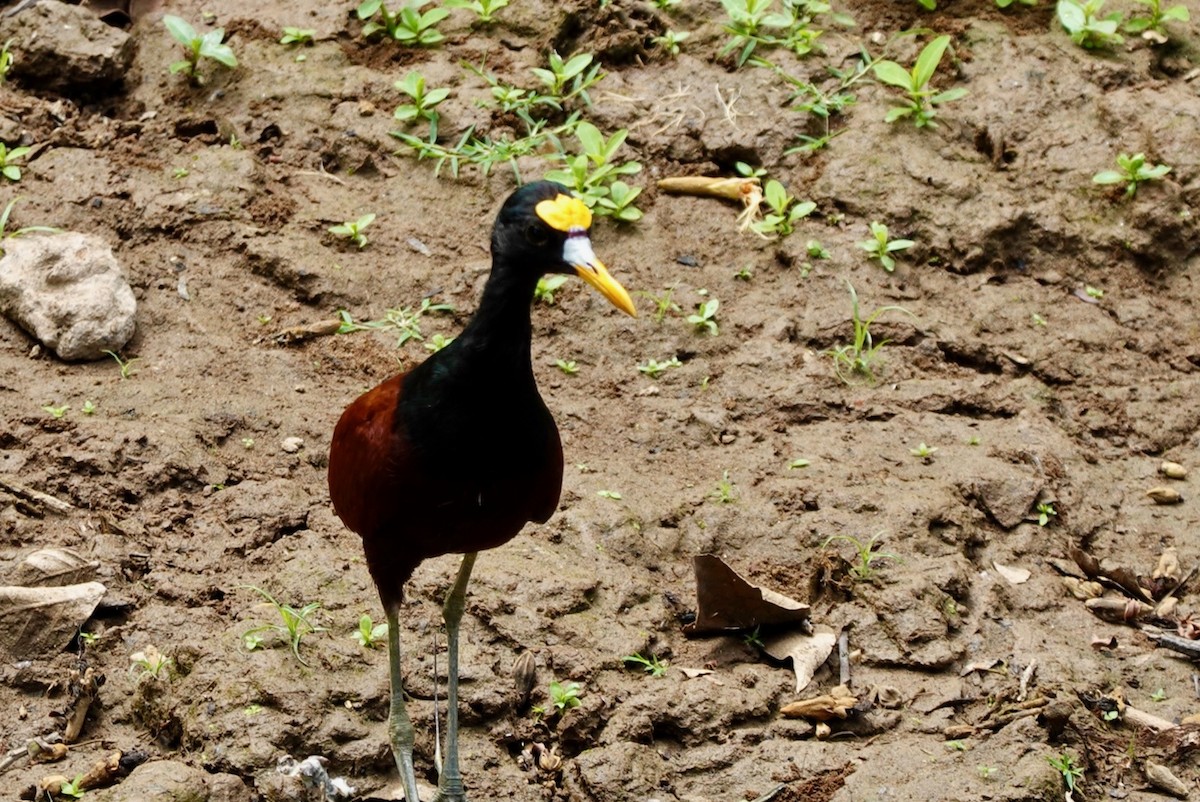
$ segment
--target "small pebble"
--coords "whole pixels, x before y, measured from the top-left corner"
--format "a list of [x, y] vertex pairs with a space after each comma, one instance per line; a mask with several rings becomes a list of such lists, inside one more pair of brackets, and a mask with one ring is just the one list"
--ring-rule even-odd
[[296, 453], [303, 447], [304, 443], [302, 438], [293, 436], [284, 439], [281, 444], [282, 450], [287, 453]]

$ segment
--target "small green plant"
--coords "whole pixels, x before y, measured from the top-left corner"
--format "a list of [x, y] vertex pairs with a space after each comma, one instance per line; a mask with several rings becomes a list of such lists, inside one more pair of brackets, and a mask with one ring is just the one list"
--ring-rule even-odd
[[455, 338], [446, 336], [440, 333], [434, 333], [427, 341], [423, 343], [423, 347], [430, 352], [435, 353], [441, 350], [450, 344]]
[[1056, 11], [1058, 19], [1074, 43], [1086, 49], [1101, 48], [1119, 44], [1125, 40], [1116, 32], [1123, 19], [1121, 12], [1114, 12], [1102, 17], [1098, 16], [1106, 0], [1058, 0]]
[[807, 241], [805, 246], [807, 255], [813, 259], [817, 259], [826, 260], [831, 258], [830, 252], [824, 247], [820, 241], [813, 239]]
[[1069, 794], [1073, 793], [1079, 780], [1084, 773], [1084, 769], [1075, 764], [1073, 756], [1065, 752], [1055, 756], [1047, 756], [1046, 758], [1051, 767], [1060, 773], [1065, 787]]
[[977, 771], [981, 780], [988, 781], [994, 776], [997, 771], [996, 767], [982, 764], [977, 766]]
[[1103, 299], [1105, 294], [1104, 290], [1090, 285], [1085, 285], [1085, 294], [1089, 297], [1098, 300]]
[[761, 626], [756, 626], [753, 631], [747, 633], [742, 636], [743, 643], [748, 647], [760, 650], [765, 650], [766, 646], [761, 637]]
[[422, 299], [420, 306], [415, 310], [408, 307], [386, 310], [384, 318], [379, 320], [360, 322], [355, 322], [347, 311], [339, 310], [340, 325], [337, 333], [342, 334], [367, 330], [384, 330], [395, 329], [399, 333], [396, 347], [401, 347], [410, 340], [423, 341], [424, 337], [419, 322], [424, 315], [433, 312], [454, 312], [453, 306], [446, 304], [434, 304], [429, 297]]
[[872, 221], [869, 226], [873, 238], [856, 243], [859, 248], [867, 252], [869, 258], [877, 259], [886, 272], [892, 272], [895, 267], [895, 260], [892, 254], [898, 251], [909, 249], [915, 245], [914, 241], [907, 239], [890, 240], [887, 226], [876, 221]]
[[827, 547], [835, 541], [844, 541], [852, 545], [855, 549], [857, 562], [852, 562], [849, 569], [852, 576], [859, 580], [874, 580], [877, 569], [873, 566], [877, 560], [884, 559], [900, 560], [897, 554], [877, 550], [881, 533], [873, 536], [864, 542], [851, 535], [835, 535], [828, 538], [822, 543], [822, 548]]
[[[782, 11], [771, 11], [774, 0], [721, 0], [729, 19], [723, 29], [732, 36], [720, 52], [721, 58], [737, 50], [735, 62], [740, 69], [760, 47], [781, 47], [799, 56], [806, 55], [816, 49], [816, 41], [822, 32], [811, 26], [817, 15], [830, 12], [830, 5], [819, 0], [785, 0]], [[843, 24], [852, 24], [849, 18], [834, 14], [834, 21]]]
[[178, 167], [172, 169], [172, 178], [178, 180], [186, 178], [190, 175], [190, 171], [186, 168], [182, 167]]
[[1147, 167], [1145, 153], [1138, 153], [1131, 156], [1124, 153], [1119, 153], [1116, 159], [1119, 169], [1115, 171], [1101, 171], [1093, 176], [1093, 182], [1102, 185], [1125, 184], [1125, 198], [1132, 198], [1136, 193], [1140, 184], [1154, 180], [1160, 180], [1168, 174], [1172, 168], [1162, 164]]
[[0, 172], [6, 180], [17, 182], [21, 179], [22, 173], [20, 167], [12, 162], [22, 158], [30, 152], [31, 148], [23, 146], [10, 148], [4, 143], [0, 141]]
[[661, 324], [665, 317], [669, 313], [678, 313], [682, 311], [680, 306], [671, 299], [675, 288], [670, 287], [665, 289], [664, 293], [660, 295], [655, 295], [647, 291], [640, 291], [637, 294], [650, 300], [655, 304], [655, 312], [653, 318], [656, 324]]
[[73, 799], [82, 799], [85, 795], [85, 790], [82, 786], [83, 774], [77, 774], [73, 780], [62, 782], [60, 785], [59, 795]]
[[1156, 702], [1161, 702], [1166, 700], [1167, 696], [1163, 688], [1159, 688], [1149, 695], [1150, 700]]
[[624, 663], [639, 666], [652, 677], [657, 678], [661, 677], [665, 675], [669, 665], [666, 661], [662, 661], [657, 657], [653, 655], [645, 657], [639, 653], [635, 653], [621, 658]]
[[720, 481], [709, 495], [710, 499], [719, 504], [730, 504], [736, 501], [735, 485], [731, 479], [729, 471], [724, 470]]
[[412, 70], [402, 80], [395, 82], [394, 87], [411, 98], [411, 103], [402, 104], [396, 108], [393, 117], [398, 121], [409, 124], [422, 119], [428, 121], [430, 129], [429, 139], [431, 143], [436, 141], [440, 116], [436, 109], [437, 105], [446, 100], [450, 92], [449, 88], [426, 89], [426, 80], [422, 74], [416, 70]]
[[716, 317], [719, 307], [719, 301], [715, 297], [698, 304], [696, 313], [687, 316], [687, 321], [697, 332], [715, 336], [719, 335], [719, 329]]
[[0, 49], [0, 84], [6, 80], [14, 62], [14, 56], [10, 48], [13, 40], [9, 38]]
[[1041, 528], [1047, 526], [1051, 519], [1059, 514], [1051, 502], [1041, 502], [1037, 504], [1036, 510], [1038, 514], [1038, 524]]
[[668, 369], [672, 368], [681, 367], [683, 363], [679, 360], [677, 356], [672, 356], [670, 359], [660, 362], [654, 359], [649, 359], [645, 362], [637, 366], [638, 371], [652, 378], [657, 378]]
[[873, 68], [876, 78], [882, 82], [902, 89], [907, 95], [903, 105], [891, 108], [885, 119], [888, 123], [911, 117], [917, 127], [937, 127], [933, 120], [937, 113], [936, 106], [963, 98], [968, 90], [959, 87], [942, 92], [930, 88], [929, 84], [951, 40], [950, 36], [940, 36], [928, 43], [920, 53], [911, 71], [890, 60], [875, 61]]
[[314, 29], [305, 29], [294, 27], [284, 27], [279, 43], [283, 45], [309, 45], [313, 44], [316, 33]]
[[798, 458], [790, 461], [788, 464], [788, 469], [791, 470], [806, 468], [811, 465], [811, 461], [805, 458]]
[[813, 201], [799, 201], [788, 193], [779, 181], [772, 179], [767, 181], [764, 190], [764, 199], [769, 209], [762, 219], [752, 224], [752, 229], [761, 235], [773, 234], [782, 237], [790, 235], [798, 221], [811, 214], [817, 206]]
[[240, 441], [241, 445], [248, 450], [252, 450], [255, 445], [256, 440], [252, 437], [243, 437]]
[[81, 412], [86, 415], [91, 415], [95, 413], [97, 407], [94, 402], [86, 398], [81, 408]]
[[571, 360], [555, 359], [555, 365], [560, 371], [566, 375], [574, 375], [578, 374], [580, 369], [576, 361]]
[[293, 654], [302, 665], [309, 665], [300, 657], [299, 650], [302, 639], [307, 635], [325, 631], [325, 628], [317, 625], [312, 621], [312, 616], [322, 605], [318, 602], [311, 602], [296, 608], [290, 605], [282, 604], [264, 590], [255, 586], [245, 585], [241, 587], [255, 592], [274, 607], [283, 623], [268, 624], [253, 628], [243, 633], [243, 642], [248, 651], [252, 651], [262, 646], [263, 639], [260, 633], [267, 632], [277, 632], [285, 637]]
[[58, 406], [49, 404], [42, 407], [43, 410], [49, 414], [55, 419], [61, 419], [70, 408], [70, 404], [65, 404]]
[[939, 449], [936, 447], [932, 447], [921, 441], [917, 447], [910, 449], [910, 454], [915, 457], [927, 463], [931, 461], [933, 456]]
[[655, 5], [659, 10], [668, 11], [668, 12], [681, 5], [683, 0], [653, 0]]
[[353, 637], [364, 649], [373, 649], [382, 644], [387, 635], [389, 625], [385, 622], [374, 624], [369, 614], [363, 614], [358, 621], [358, 629], [353, 633]]
[[99, 634], [92, 632], [80, 631], [79, 636], [85, 645], [90, 646], [94, 645], [99, 639]]
[[347, 221], [329, 228], [328, 232], [336, 237], [348, 240], [356, 245], [359, 250], [363, 249], [369, 241], [364, 231], [376, 218], [375, 214], [369, 213], [353, 221]]
[[147, 678], [157, 679], [165, 672], [169, 672], [173, 665], [173, 659], [160, 653], [155, 646], [151, 645], [130, 655], [130, 672], [137, 674], [137, 681]]
[[134, 362], [141, 361], [137, 358], [131, 358], [127, 360], [123, 360], [118, 354], [110, 350], [104, 350], [103, 353], [107, 354], [114, 359], [118, 366], [121, 380], [127, 380], [137, 372], [134, 366]]
[[535, 287], [533, 300], [548, 305], [553, 305], [555, 302], [555, 293], [568, 281], [567, 275], [555, 274], [542, 276], [538, 281]]
[[[15, 198], [8, 203], [0, 214], [0, 239], [19, 236], [31, 233], [58, 233], [62, 230], [54, 227], [42, 226], [31, 226], [18, 228], [12, 231], [8, 231], [8, 225], [12, 212], [20, 198]], [[0, 255], [4, 252], [0, 247]]]
[[876, 344], [870, 331], [871, 325], [882, 315], [889, 312], [899, 312], [913, 317], [912, 313], [900, 306], [890, 305], [877, 308], [866, 318], [861, 317], [858, 296], [852, 284], [847, 280], [847, 286], [852, 302], [851, 321], [853, 328], [853, 337], [852, 342], [825, 352], [833, 358], [835, 373], [843, 381], [850, 385], [854, 377], [861, 377], [870, 382], [874, 382], [873, 365], [879, 358], [882, 350], [889, 341], [884, 339]]
[[618, 491], [603, 489], [598, 491], [597, 490], [597, 495], [603, 498], [611, 500], [622, 500], [622, 494]]
[[163, 17], [163, 23], [172, 37], [184, 47], [185, 58], [170, 65], [169, 70], [171, 74], [184, 73], [193, 84], [204, 84], [204, 78], [199, 71], [201, 59], [210, 59], [229, 68], [235, 68], [239, 65], [232, 49], [224, 42], [224, 29], [218, 28], [201, 35], [185, 20], [177, 16], [168, 14]]
[[550, 696], [553, 707], [560, 712], [579, 707], [581, 703], [579, 695], [583, 688], [579, 683], [570, 682], [565, 685], [553, 681], [549, 687]]
[[945, 746], [949, 749], [953, 751], [965, 752], [968, 748], [966, 742], [960, 739], [956, 739], [945, 742]]
[[[1190, 16], [1188, 8], [1182, 4], [1163, 9], [1161, 5], [1161, 0], [1133, 0], [1149, 9], [1149, 16], [1132, 16], [1126, 25], [1125, 30], [1130, 33], [1141, 33], [1152, 31], [1165, 39], [1168, 34], [1165, 26], [1168, 21], [1186, 22], [1190, 20]], [[0, 62], [4, 54], [0, 52]]]
[[474, 12], [479, 23], [486, 25], [493, 23], [495, 14], [509, 5], [511, 0], [444, 0], [444, 6], [448, 8], [466, 9]]
[[450, 10], [443, 7], [435, 7], [423, 13], [418, 9], [428, 4], [427, 0], [417, 0], [413, 2], [406, 2], [398, 12], [392, 13], [383, 4], [382, 0], [364, 0], [356, 10], [357, 17], [365, 23], [361, 33], [366, 39], [382, 31], [401, 44], [409, 46], [431, 47], [444, 41], [445, 37], [437, 28], [438, 24], [450, 15]]
[[531, 68], [534, 75], [539, 79], [549, 95], [558, 102], [560, 109], [562, 102], [578, 97], [587, 106], [591, 107], [591, 100], [587, 90], [598, 82], [603, 76], [600, 72], [600, 63], [594, 63], [593, 54], [579, 53], [564, 61], [555, 49], [548, 54], [548, 68]]
[[635, 174], [641, 171], [643, 165], [634, 161], [618, 163], [613, 158], [627, 138], [628, 131], [622, 128], [607, 139], [593, 124], [581, 120], [573, 131], [582, 151], [576, 155], [558, 154], [565, 164], [564, 168], [545, 172], [544, 179], [564, 184], [573, 190], [598, 215], [610, 216], [625, 222], [636, 222], [643, 214], [631, 203], [640, 192], [640, 188], [631, 188], [618, 179], [622, 176]]
[[680, 55], [680, 47], [681, 43], [691, 36], [691, 32], [679, 32], [672, 30], [667, 30], [664, 34], [651, 37], [652, 43], [661, 48], [672, 57]]

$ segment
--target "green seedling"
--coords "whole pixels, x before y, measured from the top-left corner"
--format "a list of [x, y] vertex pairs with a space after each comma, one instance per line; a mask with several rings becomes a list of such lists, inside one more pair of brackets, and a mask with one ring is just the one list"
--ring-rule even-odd
[[981, 780], [988, 781], [994, 776], [997, 771], [996, 767], [981, 764], [977, 766], [977, 771]]
[[190, 172], [187, 168], [181, 167], [177, 167], [172, 170], [172, 179], [180, 180], [189, 176]]
[[83, 775], [78, 773], [73, 780], [62, 782], [60, 785], [59, 795], [73, 799], [82, 799], [85, 795], [85, 790], [82, 786]]
[[950, 36], [942, 36], [934, 39], [923, 48], [910, 71], [893, 61], [883, 60], [875, 62], [873, 68], [876, 78], [882, 82], [899, 88], [907, 94], [903, 105], [892, 108], [884, 119], [889, 123], [911, 117], [917, 127], [937, 127], [933, 120], [937, 113], [936, 107], [962, 98], [967, 95], [967, 90], [961, 87], [939, 92], [928, 86], [951, 40]]
[[[8, 203], [0, 214], [0, 239], [20, 236], [31, 233], [60, 233], [62, 229], [46, 226], [31, 226], [19, 228], [8, 232], [8, 225], [12, 212], [20, 198], [15, 198]], [[0, 248], [0, 255], [4, 250]]]
[[384, 318], [379, 320], [360, 322], [355, 322], [347, 311], [339, 310], [340, 325], [337, 334], [345, 334], [357, 331], [394, 329], [399, 332], [396, 347], [400, 347], [411, 340], [420, 341], [424, 340], [419, 321], [425, 314], [433, 312], [453, 312], [454, 308], [448, 304], [435, 304], [428, 298], [423, 298], [419, 307], [415, 310], [408, 307], [386, 310]]
[[582, 151], [574, 156], [562, 152], [559, 156], [565, 163], [565, 168], [545, 172], [544, 179], [564, 184], [573, 190], [598, 215], [612, 216], [619, 220], [631, 222], [641, 218], [642, 212], [630, 204], [641, 190], [630, 188], [617, 179], [621, 176], [636, 174], [642, 170], [642, 164], [632, 161], [617, 163], [614, 157], [627, 138], [628, 130], [622, 129], [607, 138], [591, 123], [582, 120], [575, 128], [574, 134]]
[[[729, 20], [723, 29], [732, 36], [719, 53], [723, 57], [737, 51], [735, 62], [740, 69], [760, 47], [783, 47], [798, 56], [806, 55], [814, 50], [816, 41], [822, 32], [810, 26], [817, 15], [830, 12], [830, 5], [818, 0], [784, 0], [782, 13], [770, 10], [775, 0], [721, 0]], [[848, 17], [834, 14], [834, 21], [843, 24], [854, 24]]]
[[621, 658], [624, 663], [639, 666], [652, 677], [657, 678], [664, 676], [670, 664], [659, 660], [657, 656], [644, 657], [639, 653], [635, 653]]
[[663, 35], [655, 36], [651, 38], [652, 43], [661, 48], [672, 57], [680, 55], [680, 47], [681, 43], [691, 36], [691, 32], [679, 32], [672, 30], [667, 30]]
[[543, 303], [547, 305], [553, 305], [555, 302], [555, 294], [567, 281], [569, 276], [558, 274], [542, 276], [538, 281], [534, 291], [534, 301]]
[[599, 63], [593, 63], [594, 59], [592, 54], [584, 53], [576, 54], [565, 62], [555, 50], [551, 50], [548, 59], [548, 68], [532, 68], [532, 72], [541, 82], [550, 97], [557, 100], [559, 109], [563, 102], [576, 98], [581, 99], [586, 106], [591, 106], [591, 100], [587, 90], [603, 78]]
[[1150, 694], [1151, 701], [1157, 702], [1161, 702], [1166, 700], [1167, 696], [1163, 688], [1159, 688]]
[[252, 437], [244, 437], [239, 441], [243, 447], [248, 450], [252, 450], [255, 445], [255, 439]]
[[579, 683], [569, 682], [565, 686], [557, 682], [552, 682], [549, 687], [550, 697], [554, 708], [561, 712], [581, 706], [579, 695], [583, 688]]
[[683, 363], [679, 360], [677, 356], [672, 356], [670, 359], [660, 362], [654, 359], [649, 359], [645, 362], [637, 366], [638, 371], [652, 378], [656, 378], [668, 369], [672, 368], [681, 367]]
[[[1171, 21], [1186, 22], [1190, 20], [1190, 16], [1188, 8], [1182, 4], [1163, 9], [1160, 0], [1133, 0], [1149, 9], [1149, 16], [1132, 16], [1125, 26], [1126, 32], [1138, 34], [1149, 31], [1157, 34], [1165, 41], [1167, 36], [1166, 23]], [[0, 52], [0, 63], [4, 53]]]
[[1120, 152], [1116, 159], [1119, 169], [1115, 171], [1103, 171], [1094, 175], [1092, 179], [1094, 183], [1102, 185], [1125, 184], [1125, 198], [1132, 198], [1136, 193], [1140, 184], [1154, 180], [1160, 180], [1171, 171], [1171, 167], [1161, 164], [1147, 167], [1144, 153], [1138, 153], [1131, 156]]
[[336, 237], [348, 240], [356, 245], [359, 250], [363, 249], [369, 241], [364, 231], [376, 218], [375, 214], [369, 213], [353, 221], [347, 221], [341, 224], [330, 227], [327, 231]]
[[654, 4], [659, 10], [666, 11], [670, 11], [681, 5], [683, 0], [653, 0]]
[[929, 447], [925, 442], [920, 442], [917, 447], [910, 449], [910, 454], [915, 457], [927, 463], [932, 461], [932, 457], [939, 449], [936, 447]]
[[91, 399], [86, 399], [81, 408], [81, 412], [86, 415], [92, 415], [97, 411], [97, 407]]
[[60, 406], [55, 406], [51, 404], [43, 405], [42, 409], [55, 419], [61, 419], [70, 408], [70, 404], [64, 404]]
[[745, 266], [733, 274], [734, 279], [749, 282], [753, 276], [752, 272], [748, 266]]
[[716, 336], [720, 333], [716, 317], [719, 307], [719, 300], [714, 297], [697, 305], [697, 312], [688, 316], [687, 321], [697, 332], [706, 334], [710, 336]]
[[430, 352], [435, 353], [441, 350], [450, 344], [455, 338], [446, 336], [440, 333], [435, 333], [427, 341], [423, 343], [423, 347]]
[[126, 380], [137, 373], [133, 365], [140, 359], [134, 358], [124, 360], [116, 353], [110, 350], [105, 350], [102, 352], [112, 357], [119, 367], [120, 379]]
[[880, 353], [889, 341], [885, 340], [875, 343], [869, 327], [882, 315], [889, 312], [900, 312], [914, 318], [912, 313], [900, 306], [890, 305], [877, 308], [865, 319], [861, 317], [858, 296], [853, 286], [847, 280], [847, 286], [852, 302], [851, 320], [853, 327], [853, 338], [851, 343], [840, 346], [826, 353], [832, 357], [834, 362], [835, 374], [843, 381], [850, 385], [855, 377], [865, 378], [869, 382], [874, 382], [873, 365], [880, 357]]
[[653, 316], [654, 322], [660, 325], [668, 313], [678, 313], [682, 311], [680, 306], [672, 300], [672, 297], [675, 287], [665, 288], [665, 292], [661, 295], [655, 295], [647, 291], [639, 291], [637, 294], [652, 301], [655, 305], [655, 312]]
[[357, 17], [365, 23], [361, 35], [368, 38], [382, 31], [396, 41], [408, 46], [431, 47], [444, 41], [445, 36], [437, 30], [437, 25], [450, 15], [450, 10], [442, 7], [435, 7], [423, 13], [418, 9], [428, 3], [423, 1], [407, 2], [398, 12], [392, 13], [383, 4], [382, 0], [364, 0], [356, 10]]
[[1085, 294], [1089, 297], [1098, 300], [1103, 299], [1105, 294], [1104, 290], [1090, 285], [1085, 285]]
[[966, 742], [960, 739], [955, 739], [946, 742], [944, 746], [953, 751], [964, 752], [968, 750]]
[[869, 226], [873, 238], [856, 243], [857, 247], [867, 252], [869, 257], [879, 260], [882, 267], [888, 272], [892, 272], [895, 268], [896, 261], [891, 254], [901, 250], [909, 249], [915, 245], [914, 241], [906, 239], [890, 240], [887, 226], [876, 221], [872, 221]]
[[443, 5], [448, 8], [466, 9], [472, 11], [476, 16], [479, 23], [487, 25], [495, 21], [494, 14], [510, 5], [510, 0], [445, 0]]
[[283, 45], [309, 45], [313, 44], [316, 33], [314, 29], [305, 29], [294, 27], [284, 27], [279, 43]]
[[719, 504], [730, 504], [736, 501], [735, 486], [730, 477], [729, 470], [723, 471], [722, 477], [713, 491], [709, 494], [709, 498]]
[[31, 148], [23, 146], [10, 148], [0, 141], [0, 172], [6, 180], [15, 182], [20, 181], [22, 174], [20, 167], [12, 162], [22, 158], [30, 152]]
[[157, 679], [165, 672], [169, 672], [173, 665], [173, 659], [160, 653], [156, 647], [151, 645], [130, 655], [130, 673], [136, 673], [137, 682], [147, 678]]
[[163, 17], [163, 23], [172, 37], [184, 47], [185, 58], [170, 65], [169, 70], [171, 74], [184, 73], [193, 84], [204, 84], [204, 78], [199, 71], [201, 59], [209, 59], [230, 68], [235, 68], [239, 65], [232, 49], [224, 43], [224, 29], [218, 28], [201, 35], [188, 22], [177, 16], [168, 14]]
[[1060, 773], [1064, 785], [1069, 795], [1074, 793], [1079, 779], [1084, 775], [1084, 769], [1074, 763], [1074, 757], [1065, 752], [1055, 756], [1047, 756], [1046, 758], [1051, 767]]
[[788, 469], [791, 470], [806, 468], [811, 465], [811, 461], [804, 458], [798, 458], [788, 462]]
[[1102, 48], [1122, 43], [1125, 39], [1116, 32], [1123, 18], [1119, 11], [1100, 17], [1099, 13], [1106, 0], [1058, 0], [1056, 11], [1058, 19], [1074, 43], [1086, 49]]
[[556, 359], [554, 364], [560, 371], [566, 375], [574, 375], [578, 374], [580, 369], [576, 361], [570, 360]]
[[98, 642], [100, 637], [98, 633], [82, 631], [80, 631], [79, 636], [80, 638], [86, 646], [91, 646]]
[[422, 119], [428, 121], [430, 127], [429, 142], [436, 142], [440, 116], [436, 109], [437, 105], [446, 100], [450, 93], [449, 88], [426, 89], [426, 80], [420, 72], [412, 70], [402, 80], [395, 82], [394, 87], [411, 98], [411, 103], [402, 104], [396, 108], [393, 117], [398, 121], [409, 124]]
[[765, 643], [761, 637], [761, 626], [756, 626], [754, 630], [743, 635], [742, 638], [743, 642], [747, 647], [759, 650], [765, 650]]
[[285, 637], [293, 654], [302, 665], [309, 666], [300, 656], [299, 651], [302, 639], [310, 634], [326, 631], [326, 629], [315, 624], [312, 620], [312, 615], [322, 606], [318, 601], [305, 604], [298, 609], [290, 605], [282, 604], [264, 590], [255, 586], [243, 585], [244, 589], [252, 590], [273, 606], [277, 612], [282, 623], [268, 624], [250, 629], [243, 633], [243, 642], [248, 651], [252, 651], [262, 646], [263, 639], [259, 633], [268, 632], [277, 632]]
[[619, 491], [607, 490], [606, 489], [597, 491], [597, 495], [603, 498], [611, 500], [622, 500], [622, 495]]
[[807, 241], [805, 246], [807, 255], [813, 259], [827, 260], [831, 258], [830, 252], [816, 239]]
[[1041, 528], [1047, 526], [1051, 519], [1059, 514], [1051, 502], [1043, 502], [1037, 504], [1036, 510], [1038, 514], [1038, 524]]
[[0, 49], [0, 84], [6, 80], [9, 73], [14, 62], [14, 56], [10, 48], [13, 40], [9, 38]]
[[852, 576], [859, 580], [870, 581], [875, 579], [877, 569], [873, 566], [877, 560], [886, 559], [900, 560], [898, 555], [878, 550], [880, 533], [873, 536], [864, 542], [850, 535], [836, 535], [830, 537], [822, 544], [822, 548], [827, 547], [835, 541], [844, 541], [852, 545], [855, 549], [857, 562], [851, 563], [849, 570]]
[[373, 649], [385, 642], [389, 625], [385, 622], [374, 624], [369, 614], [363, 614], [358, 621], [358, 629], [353, 633], [353, 637], [364, 649]]
[[794, 232], [796, 222], [810, 215], [816, 209], [816, 203], [809, 201], [801, 202], [789, 194], [779, 181], [772, 179], [767, 181], [764, 190], [764, 199], [769, 210], [762, 219], [753, 223], [752, 228], [755, 232], [763, 236], [770, 234], [784, 237]]

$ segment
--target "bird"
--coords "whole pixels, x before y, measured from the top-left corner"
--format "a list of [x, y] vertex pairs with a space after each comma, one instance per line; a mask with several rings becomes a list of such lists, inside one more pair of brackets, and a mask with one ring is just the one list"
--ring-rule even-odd
[[456, 552], [464, 556], [443, 606], [448, 648], [448, 704], [445, 758], [439, 774], [437, 801], [466, 802], [458, 752], [458, 634], [469, 580], [478, 552], [508, 543], [529, 522], [545, 523], [559, 505], [564, 458], [558, 429], [536, 386], [531, 357], [531, 307], [538, 280], [547, 273], [577, 274], [617, 308], [635, 318], [638, 314], [630, 295], [596, 256], [589, 238], [593, 213], [562, 184], [545, 181], [522, 185], [507, 198], [497, 215], [491, 234], [491, 269], [476, 311], [458, 336], [412, 369], [389, 378], [353, 401], [342, 413], [332, 434], [328, 464], [328, 487], [335, 512], [344, 524], [361, 537], [367, 565], [386, 615], [391, 697], [388, 732], [407, 801], [418, 802], [413, 755], [415, 733], [403, 699], [398, 620], [406, 583], [422, 560]]

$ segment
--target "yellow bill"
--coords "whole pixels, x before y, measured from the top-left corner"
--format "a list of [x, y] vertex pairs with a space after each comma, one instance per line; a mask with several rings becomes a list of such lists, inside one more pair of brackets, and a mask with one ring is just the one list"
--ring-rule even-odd
[[637, 317], [637, 311], [629, 294], [621, 284], [609, 274], [605, 266], [595, 255], [588, 237], [581, 231], [572, 231], [563, 246], [563, 260], [574, 268], [579, 276], [597, 290], [616, 307], [633, 317]]

